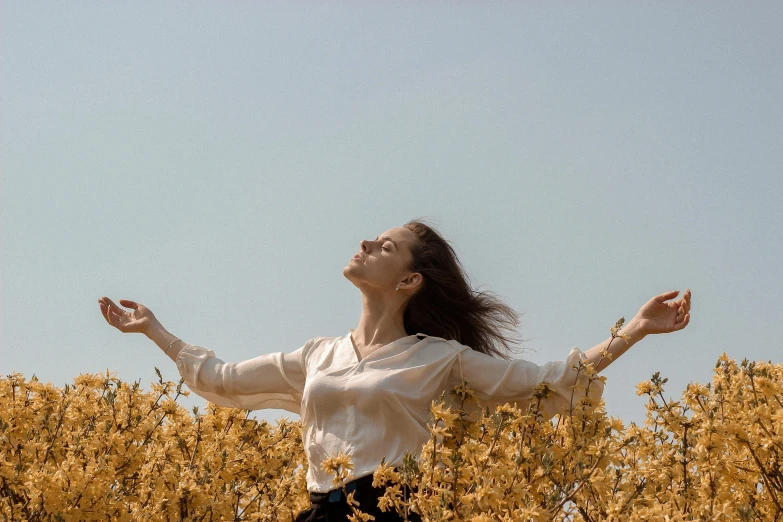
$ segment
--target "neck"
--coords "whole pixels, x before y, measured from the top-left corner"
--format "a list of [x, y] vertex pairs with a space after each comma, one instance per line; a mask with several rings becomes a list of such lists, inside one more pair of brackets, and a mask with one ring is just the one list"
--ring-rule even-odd
[[352, 334], [354, 344], [358, 347], [374, 346], [378, 345], [382, 346], [409, 335], [405, 330], [403, 318], [404, 304], [400, 298], [385, 296], [368, 295], [363, 292], [363, 300], [362, 313], [358, 324]]

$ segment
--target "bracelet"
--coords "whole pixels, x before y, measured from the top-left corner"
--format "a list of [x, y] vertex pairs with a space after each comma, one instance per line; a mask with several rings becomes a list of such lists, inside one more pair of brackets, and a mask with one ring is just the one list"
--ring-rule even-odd
[[180, 341], [182, 340], [178, 338], [176, 339], [170, 343], [169, 344], [164, 351], [167, 353], [169, 353], [169, 350], [174, 343], [178, 341]]

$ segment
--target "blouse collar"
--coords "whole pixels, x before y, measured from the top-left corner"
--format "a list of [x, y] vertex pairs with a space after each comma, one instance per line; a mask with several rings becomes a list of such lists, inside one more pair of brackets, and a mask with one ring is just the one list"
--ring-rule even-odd
[[[411, 335], [401, 338], [400, 338], [387, 344], [391, 344], [399, 342], [404, 340], [411, 339], [415, 337], [419, 340], [429, 337], [427, 334], [419, 333], [416, 334]], [[351, 334], [355, 331], [352, 327], [345, 336], [347, 340], [351, 341]]]

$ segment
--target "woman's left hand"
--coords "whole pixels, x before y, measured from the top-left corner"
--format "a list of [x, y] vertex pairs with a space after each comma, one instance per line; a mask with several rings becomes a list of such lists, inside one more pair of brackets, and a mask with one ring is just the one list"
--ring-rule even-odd
[[668, 333], [682, 329], [689, 324], [691, 303], [691, 290], [687, 288], [680, 300], [665, 302], [680, 294], [677, 290], [658, 295], [650, 299], [639, 311], [634, 318], [640, 330], [644, 335], [653, 334]]

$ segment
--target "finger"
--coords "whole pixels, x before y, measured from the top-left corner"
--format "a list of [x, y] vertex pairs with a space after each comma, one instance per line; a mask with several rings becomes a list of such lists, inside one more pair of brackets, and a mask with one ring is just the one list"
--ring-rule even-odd
[[676, 296], [679, 292], [678, 290], [674, 290], [674, 291], [667, 292], [659, 295], [655, 297], [656, 301], [661, 302], [665, 301], [672, 298]]
[[107, 304], [105, 314], [104, 314], [108, 323], [114, 326], [115, 315], [112, 312], [109, 306]]
[[115, 326], [119, 329], [120, 325], [122, 324], [122, 320], [125, 312], [117, 309], [115, 305], [109, 310], [109, 314], [111, 319], [111, 324]]
[[686, 314], [681, 322], [680, 322], [676, 325], [674, 330], [680, 330], [686, 327], [689, 322], [690, 316], [690, 314]]
[[122, 314], [117, 312], [114, 308], [110, 310], [110, 317], [111, 319], [110, 324], [111, 324], [121, 331], [123, 331], [122, 326]]
[[[107, 321], [111, 322], [111, 320], [115, 312], [112, 309], [112, 303], [110, 299], [103, 297], [101, 303], [101, 310], [103, 314]], [[115, 307], [116, 309], [116, 304]]]
[[123, 319], [126, 315], [127, 313], [125, 310], [119, 309], [116, 306], [112, 308], [112, 314], [113, 312], [115, 318], [119, 321]]
[[107, 322], [109, 322], [108, 307], [104, 302], [100, 302], [100, 306], [101, 312]]
[[118, 318], [123, 316], [128, 312], [115, 304], [114, 302], [109, 299], [108, 300], [110, 308], [110, 313], [111, 313], [115, 314]]
[[120, 302], [123, 306], [134, 309], [134, 310], [138, 309], [138, 305], [135, 301], [121, 299]]
[[106, 301], [108, 304], [116, 309], [120, 309], [119, 308], [111, 299], [107, 298], [106, 297]]

